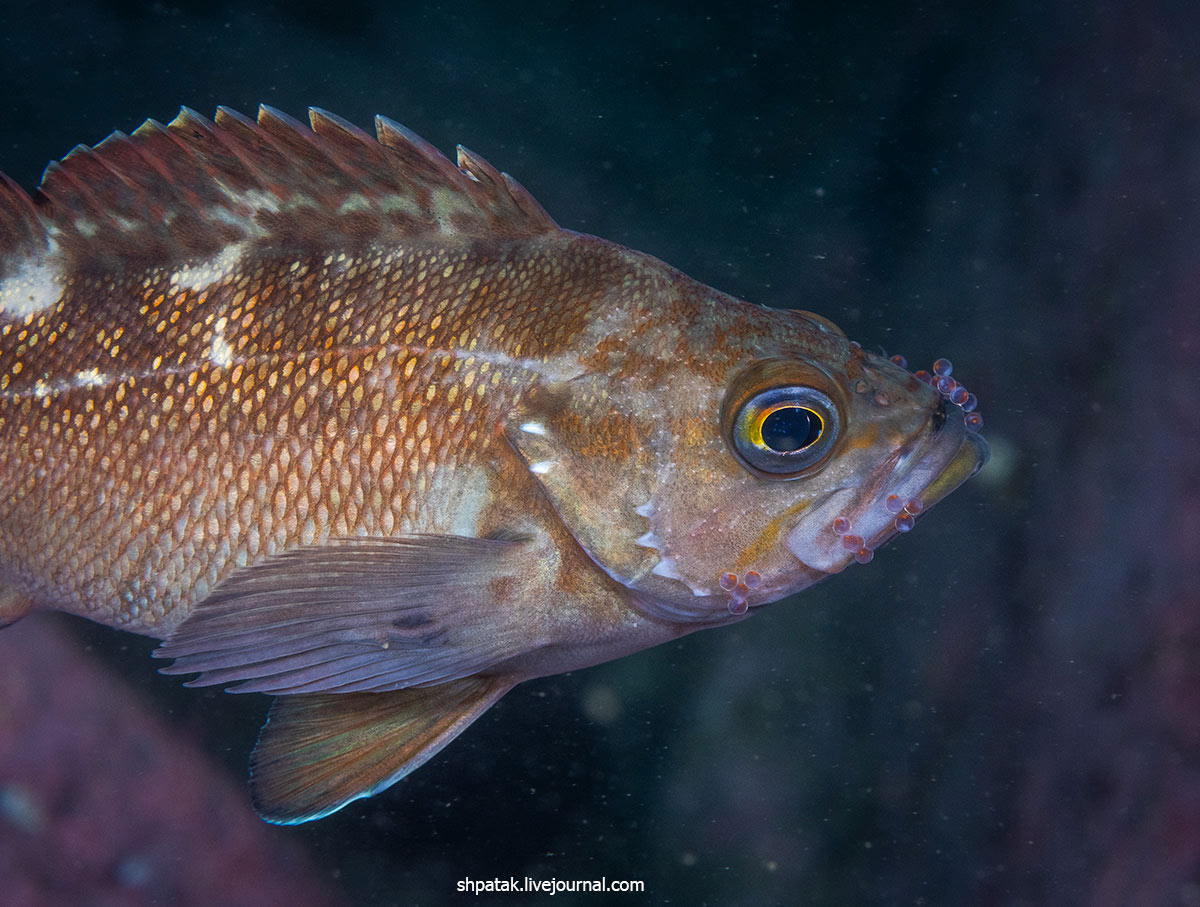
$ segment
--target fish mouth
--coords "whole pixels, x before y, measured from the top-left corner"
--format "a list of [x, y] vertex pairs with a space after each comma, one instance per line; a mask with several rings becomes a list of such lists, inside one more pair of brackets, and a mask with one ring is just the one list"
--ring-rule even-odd
[[852, 562], [868, 562], [875, 551], [898, 534], [912, 529], [917, 517], [935, 505], [979, 471], [990, 457], [988, 444], [977, 432], [967, 429], [960, 412], [948, 412], [944, 405], [934, 414], [931, 431], [910, 448], [899, 450], [861, 484], [836, 489], [807, 512], [787, 538], [788, 549], [806, 566], [827, 573], [836, 573]]
[[960, 415], [947, 413], [944, 401], [938, 413], [938, 426], [913, 450], [903, 454], [889, 476], [883, 476], [874, 494], [885, 502], [894, 494], [902, 503], [918, 502], [913, 517], [933, 506], [974, 475], [985, 465], [990, 456], [989, 444], [978, 433], [968, 429]]
[[925, 510], [937, 503], [982, 469], [990, 457], [990, 449], [985, 439], [976, 432], [967, 431], [958, 449], [947, 464], [931, 479], [919, 496]]

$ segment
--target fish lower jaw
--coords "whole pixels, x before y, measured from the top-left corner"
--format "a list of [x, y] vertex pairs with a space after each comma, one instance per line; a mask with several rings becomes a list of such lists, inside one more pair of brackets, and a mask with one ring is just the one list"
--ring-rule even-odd
[[824, 574], [839, 573], [853, 559], [853, 553], [844, 548], [834, 528], [835, 520], [845, 519], [844, 515], [855, 503], [859, 493], [858, 488], [843, 488], [834, 492], [812, 510], [805, 513], [801, 521], [787, 536], [786, 545], [790, 552], [806, 567]]
[[960, 436], [958, 447], [946, 445], [914, 464], [898, 481], [866, 497], [862, 487], [847, 487], [836, 490], [805, 515], [801, 522], [787, 537], [787, 548], [806, 566], [827, 573], [838, 573], [852, 562], [866, 563], [873, 559], [873, 553], [897, 535], [911, 530], [919, 516], [977, 472], [988, 459], [987, 445], [977, 434]]

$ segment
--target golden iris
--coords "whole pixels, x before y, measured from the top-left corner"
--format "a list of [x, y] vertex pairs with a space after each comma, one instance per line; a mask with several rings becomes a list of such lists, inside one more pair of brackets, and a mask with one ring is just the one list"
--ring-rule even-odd
[[749, 469], [765, 478], [790, 479], [809, 473], [825, 461], [837, 438], [840, 419], [834, 402], [821, 391], [804, 384], [765, 389], [746, 400], [735, 413], [730, 437], [734, 451]]
[[750, 442], [760, 448], [778, 453], [793, 453], [808, 447], [818, 441], [824, 429], [824, 422], [819, 413], [813, 409], [787, 402], [782, 402], [764, 408], [751, 418], [749, 425]]

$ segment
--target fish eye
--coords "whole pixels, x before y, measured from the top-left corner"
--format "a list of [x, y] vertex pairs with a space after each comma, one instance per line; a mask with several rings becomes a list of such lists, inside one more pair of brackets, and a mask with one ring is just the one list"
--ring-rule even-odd
[[765, 390], [748, 399], [736, 414], [731, 430], [733, 450], [751, 471], [777, 478], [795, 478], [822, 462], [833, 447], [839, 428], [838, 413], [833, 401], [822, 392], [808, 386], [786, 386]]

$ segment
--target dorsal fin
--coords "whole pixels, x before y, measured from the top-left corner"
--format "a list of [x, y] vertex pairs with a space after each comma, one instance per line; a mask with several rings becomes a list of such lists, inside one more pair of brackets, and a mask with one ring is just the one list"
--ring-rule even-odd
[[20, 256], [33, 255], [44, 249], [46, 244], [46, 231], [36, 207], [26, 192], [4, 174], [0, 172], [0, 279], [4, 276], [4, 257], [14, 253]]
[[420, 138], [385, 118], [376, 118], [376, 138], [328, 112], [310, 109], [310, 127], [263, 105], [256, 121], [220, 107], [213, 122], [186, 108], [166, 127], [150, 119], [130, 135], [115, 132], [93, 148], [80, 146], [48, 168], [33, 200], [10, 181], [0, 177], [0, 270], [9, 254], [36, 256], [53, 249], [84, 271], [169, 264], [212, 255], [231, 243], [246, 242], [265, 249], [325, 250], [388, 244], [421, 236], [512, 239], [539, 235], [558, 228], [520, 184], [460, 147], [457, 166]]

